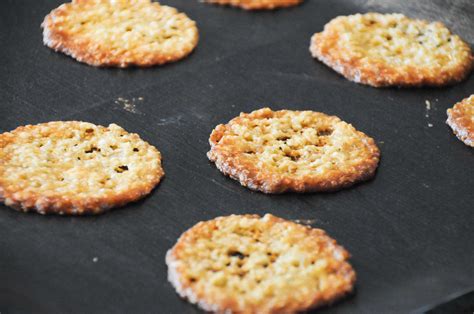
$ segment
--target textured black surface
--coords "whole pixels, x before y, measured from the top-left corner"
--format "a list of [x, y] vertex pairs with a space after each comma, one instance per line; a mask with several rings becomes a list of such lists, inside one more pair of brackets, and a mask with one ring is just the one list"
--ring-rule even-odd
[[[324, 228], [353, 254], [352, 263], [358, 274], [357, 290], [353, 296], [321, 312], [330, 313], [388, 313], [417, 311], [468, 289], [474, 282], [473, 151], [455, 138], [445, 123], [446, 109], [459, 100], [474, 92], [474, 77], [453, 87], [438, 89], [376, 89], [351, 83], [311, 58], [308, 49], [310, 36], [336, 15], [370, 11], [401, 12], [414, 16], [441, 20], [472, 44], [474, 40], [474, 6], [471, 1], [357, 1], [341, 0], [323, 1], [307, 0], [302, 6], [280, 11], [254, 13], [203, 4], [193, 0], [161, 1], [184, 11], [198, 22], [201, 38], [198, 48], [189, 58], [171, 65], [147, 69], [98, 69], [84, 65], [44, 47], [39, 26], [44, 16], [61, 1], [32, 1], [1, 0], [0, 8], [0, 131], [8, 131], [20, 125], [56, 120], [83, 120], [106, 125], [113, 122], [139, 134], [163, 153], [166, 178], [152, 194], [142, 201], [97, 217], [63, 217], [22, 214], [0, 205], [0, 313], [197, 313], [196, 308], [179, 299], [166, 279], [165, 254], [183, 231], [199, 221], [234, 213], [271, 213], [288, 219], [315, 219], [314, 226]], [[208, 136], [215, 125], [227, 121], [242, 111], [250, 111], [268, 105], [275, 109], [311, 109], [337, 115], [376, 139], [382, 151], [382, 160], [375, 180], [338, 193], [324, 194], [270, 196], [250, 191], [222, 175], [206, 158]], [[137, 107], [135, 112], [125, 111], [118, 97], [130, 100]], [[425, 100], [431, 101], [431, 110], [426, 109]]]

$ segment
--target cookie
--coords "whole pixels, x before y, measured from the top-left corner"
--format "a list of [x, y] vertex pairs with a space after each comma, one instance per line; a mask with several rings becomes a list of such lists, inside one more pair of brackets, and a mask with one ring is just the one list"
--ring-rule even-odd
[[266, 193], [333, 191], [373, 177], [379, 161], [379, 150], [373, 139], [358, 131], [351, 125], [334, 116], [312, 111], [295, 111], [287, 110], [273, 111], [267, 107], [248, 114], [242, 113], [225, 125], [219, 125], [213, 130], [209, 140], [211, 146], [208, 157], [221, 172], [240, 182], [243, 186]]
[[146, 0], [73, 0], [72, 2], [61, 5], [46, 16], [42, 24], [44, 44], [53, 49], [71, 56], [77, 60], [93, 66], [125, 67], [132, 66], [147, 67], [176, 61], [190, 54], [197, 44], [198, 40], [198, 32], [195, 22], [188, 18], [184, 13], [180, 13], [174, 8]]
[[312, 36], [310, 47], [312, 55], [348, 79], [352, 81], [377, 87], [388, 86], [441, 86], [456, 83], [466, 78], [472, 70], [473, 58], [470, 46], [458, 36], [451, 33], [442, 23], [411, 19], [401, 14], [390, 14], [369, 13], [337, 17], [326, 24], [323, 31]]
[[198, 223], [183, 234], [172, 249], [166, 254], [166, 262], [168, 266], [168, 278], [180, 296], [208, 311], [219, 313], [295, 313], [331, 303], [352, 291], [356, 278], [356, 274], [348, 261], [349, 253], [322, 230], [308, 227], [267, 214], [262, 217], [255, 215], [232, 215]]
[[204, 0], [204, 2], [223, 5], [228, 5], [241, 8], [247, 10], [269, 10], [286, 7], [295, 6], [303, 2], [305, 0]]
[[164, 174], [161, 164], [161, 155], [157, 149], [141, 139], [138, 135], [129, 133], [117, 125], [112, 124], [107, 127], [76, 121], [57, 121], [42, 124], [22, 126], [10, 132], [0, 134], [0, 200], [9, 206], [21, 211], [35, 211], [42, 214], [69, 214], [73, 215], [90, 214], [97, 214], [139, 199], [146, 195], [157, 185]]
[[453, 106], [453, 108], [448, 109], [447, 112], [448, 118], [446, 122], [453, 130], [456, 136], [468, 146], [474, 147], [474, 94], [469, 97], [464, 99]]

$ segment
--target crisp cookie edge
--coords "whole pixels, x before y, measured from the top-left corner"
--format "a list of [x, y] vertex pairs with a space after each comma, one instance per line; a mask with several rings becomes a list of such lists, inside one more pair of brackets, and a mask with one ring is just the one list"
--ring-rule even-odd
[[[247, 117], [263, 109], [247, 113], [242, 113], [237, 117], [229, 121], [226, 125], [222, 124], [218, 125], [212, 132], [209, 140], [211, 148], [207, 155], [210, 161], [215, 163], [216, 167], [225, 175], [235, 180], [239, 181], [241, 185], [250, 189], [268, 194], [278, 194], [288, 192], [306, 193], [315, 192], [328, 192], [335, 191], [352, 186], [357, 183], [369, 180], [374, 177], [377, 169], [380, 158], [380, 151], [373, 138], [358, 130], [351, 126], [359, 136], [365, 139], [367, 147], [371, 153], [364, 163], [359, 165], [349, 174], [327, 176], [323, 179], [314, 179], [309, 176], [305, 176], [300, 179], [281, 178], [279, 175], [265, 175], [252, 165], [242, 164], [238, 155], [234, 156], [224, 153], [216, 148], [218, 139], [222, 137], [226, 130], [228, 125], [234, 120], [243, 117]], [[340, 121], [345, 122], [334, 116], [325, 115], [328, 117], [334, 117]]]
[[[82, 198], [66, 198], [61, 196], [53, 197], [44, 197], [37, 193], [29, 193], [27, 198], [19, 197], [18, 193], [22, 190], [9, 191], [2, 186], [2, 181], [0, 177], [0, 201], [9, 207], [21, 212], [36, 212], [40, 214], [78, 215], [101, 214], [107, 212], [113, 208], [120, 207], [131, 202], [137, 201], [150, 193], [160, 182], [164, 175], [164, 172], [161, 163], [161, 153], [152, 145], [140, 138], [138, 134], [126, 132], [132, 135], [135, 135], [149, 147], [147, 148], [153, 150], [158, 154], [160, 166], [155, 175], [154, 180], [145, 185], [108, 197]], [[14, 137], [14, 132], [27, 131], [33, 129], [40, 125], [44, 125], [61, 122], [69, 122], [80, 123], [83, 121], [53, 121], [34, 125], [20, 126], [11, 131], [0, 134], [1, 142], [5, 136]], [[95, 125], [99, 127], [108, 128], [100, 125]]]
[[[401, 87], [417, 87], [426, 86], [437, 87], [453, 85], [467, 78], [474, 67], [474, 58], [470, 47], [465, 41], [460, 38], [465, 47], [470, 53], [469, 58], [455, 69], [434, 74], [429, 74], [429, 71], [424, 71], [421, 76], [418, 70], [400, 72], [393, 68], [380, 63], [373, 63], [369, 66], [359, 67], [355, 58], [351, 58], [346, 61], [341, 58], [334, 57], [332, 53], [325, 53], [321, 48], [325, 33], [325, 29], [312, 35], [309, 48], [311, 55], [347, 79], [353, 82], [378, 87], [398, 86]], [[337, 17], [327, 23], [326, 26], [337, 18]], [[420, 20], [426, 23], [428, 21]], [[445, 28], [445, 25], [441, 23]], [[452, 34], [458, 37], [458, 35]]]
[[474, 98], [474, 95], [471, 96], [464, 99], [457, 103], [451, 108], [447, 109], [447, 118], [446, 122], [451, 128], [456, 137], [465, 144], [470, 147], [474, 147], [474, 126], [469, 118], [464, 115], [462, 107], [464, 103], [469, 101], [470, 98]]
[[115, 57], [110, 60], [108, 50], [104, 49], [89, 49], [95, 46], [92, 41], [86, 40], [76, 41], [73, 36], [61, 31], [56, 30], [52, 25], [54, 25], [52, 20], [56, 15], [62, 13], [63, 8], [78, 0], [74, 0], [70, 3], [65, 3], [54, 9], [45, 17], [41, 25], [43, 29], [43, 41], [44, 45], [57, 52], [63, 53], [82, 63], [97, 67], [115, 67], [124, 68], [132, 66], [141, 67], [150, 67], [178, 61], [192, 53], [197, 46], [199, 39], [199, 32], [195, 21], [190, 18], [184, 13], [172, 7], [160, 5], [162, 7], [172, 8], [176, 13], [184, 15], [188, 20], [194, 24], [193, 30], [195, 34], [193, 40], [190, 44], [188, 49], [170, 54], [149, 54], [155, 56], [147, 62], [140, 62], [141, 58], [137, 58], [131, 61], [124, 61], [125, 58]]
[[229, 216], [222, 216], [206, 221], [199, 222], [185, 231], [178, 239], [173, 247], [167, 251], [165, 259], [168, 267], [168, 280], [172, 285], [180, 297], [184, 299], [206, 311], [218, 313], [227, 313], [230, 309], [231, 313], [235, 310], [231, 308], [232, 304], [210, 304], [205, 300], [199, 299], [190, 286], [181, 283], [178, 269], [176, 267], [177, 261], [175, 257], [175, 251], [179, 242], [196, 228], [200, 228], [204, 224], [219, 220], [223, 220], [229, 217], [236, 216], [244, 218], [249, 218], [268, 219], [275, 223], [281, 223], [311, 230], [318, 233], [318, 237], [325, 237], [327, 241], [337, 248], [344, 257], [343, 261], [340, 261], [340, 268], [337, 273], [342, 273], [348, 280], [347, 284], [344, 288], [330, 296], [324, 295], [323, 296], [317, 295], [308, 306], [301, 308], [294, 308], [294, 304], [291, 304], [285, 308], [279, 308], [267, 313], [291, 313], [314, 309], [326, 305], [330, 305], [353, 292], [357, 277], [356, 273], [348, 261], [351, 256], [349, 252], [332, 238], [322, 229], [309, 227], [268, 214], [263, 216], [252, 214], [237, 215], [233, 214]]
[[286, 3], [278, 3], [274, 4], [268, 3], [264, 3], [248, 4], [237, 2], [230, 0], [201, 0], [204, 2], [212, 4], [221, 5], [225, 5], [229, 6], [236, 7], [246, 10], [273, 10], [295, 6], [299, 5], [305, 0], [287, 0]]

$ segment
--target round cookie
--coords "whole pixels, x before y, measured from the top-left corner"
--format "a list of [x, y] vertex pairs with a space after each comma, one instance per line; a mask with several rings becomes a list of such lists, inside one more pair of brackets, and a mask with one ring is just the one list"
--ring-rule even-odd
[[184, 13], [180, 13], [174, 8], [146, 0], [73, 0], [72, 2], [61, 5], [46, 16], [42, 24], [44, 44], [53, 49], [71, 56], [77, 60], [93, 66], [127, 67], [132, 65], [142, 67], [158, 65], [179, 60], [190, 54], [197, 44], [198, 40], [198, 32], [195, 22], [188, 18]]
[[172, 249], [167, 252], [166, 259], [169, 280], [181, 296], [205, 310], [220, 313], [295, 313], [331, 303], [352, 291], [357, 276], [348, 261], [349, 253], [322, 230], [308, 227], [267, 214], [262, 217], [255, 215], [232, 215], [198, 223], [183, 234]]
[[351, 125], [334, 116], [312, 111], [295, 111], [287, 110], [273, 111], [267, 107], [248, 114], [242, 113], [225, 125], [218, 125], [213, 131], [210, 137], [211, 148], [207, 157], [216, 164], [219, 170], [249, 188], [267, 193], [298, 192], [331, 191], [340, 189], [370, 178], [374, 175], [379, 161], [379, 150], [373, 139], [358, 131]]
[[269, 10], [286, 7], [295, 6], [303, 2], [305, 0], [203, 0], [206, 2], [215, 4], [228, 5], [241, 8], [247, 10]]
[[58, 121], [33, 125], [22, 126], [10, 132], [0, 134], [0, 201], [20, 211], [35, 211], [45, 215], [50, 213], [79, 215], [84, 214], [97, 214], [139, 199], [145, 196], [157, 185], [164, 174], [161, 164], [161, 155], [157, 149], [141, 139], [138, 135], [129, 133], [113, 123], [107, 127], [99, 126], [90, 123], [74, 121]]
[[453, 130], [457, 137], [467, 145], [473, 147], [474, 147], [474, 94], [469, 97], [464, 99], [460, 102], [456, 103], [453, 107], [447, 110], [448, 118], [446, 122]]
[[442, 23], [411, 19], [401, 14], [390, 14], [368, 13], [337, 17], [325, 25], [323, 32], [314, 34], [311, 39], [310, 50], [312, 55], [348, 79], [352, 81], [377, 87], [388, 86], [442, 86], [458, 82], [466, 78], [472, 70], [473, 58], [470, 46], [458, 36], [452, 34]]

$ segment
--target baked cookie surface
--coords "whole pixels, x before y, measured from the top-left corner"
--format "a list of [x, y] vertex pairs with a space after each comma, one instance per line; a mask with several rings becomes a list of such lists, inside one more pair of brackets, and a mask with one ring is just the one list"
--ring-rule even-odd
[[323, 31], [312, 36], [310, 47], [312, 55], [348, 79], [352, 81], [377, 87], [388, 86], [441, 86], [458, 82], [467, 77], [472, 70], [473, 58], [470, 46], [458, 36], [451, 33], [442, 23], [411, 19], [401, 14], [390, 14], [369, 13], [337, 17], [326, 24]]
[[311, 111], [295, 111], [287, 110], [273, 111], [267, 107], [250, 113], [242, 113], [225, 125], [219, 125], [211, 132], [210, 141], [211, 148], [207, 156], [221, 172], [240, 182], [244, 186], [267, 193], [328, 191], [337, 190], [372, 177], [378, 165], [380, 152], [374, 140], [337, 117]]
[[195, 22], [188, 18], [184, 13], [180, 13], [174, 8], [146, 0], [73, 0], [72, 2], [61, 5], [46, 16], [42, 24], [44, 44], [53, 49], [71, 56], [77, 60], [95, 66], [127, 67], [132, 66], [146, 67], [176, 61], [190, 54], [197, 44], [198, 40], [198, 32]]
[[447, 112], [448, 118], [446, 122], [452, 129], [456, 136], [468, 146], [474, 147], [474, 94], [469, 97], [464, 99], [453, 106], [453, 108], [448, 109]]
[[10, 132], [0, 134], [0, 201], [20, 211], [35, 211], [45, 215], [49, 213], [78, 215], [85, 214], [97, 214], [118, 206], [140, 199], [150, 192], [159, 182], [164, 173], [161, 164], [161, 155], [157, 149], [141, 139], [138, 135], [129, 133], [115, 124], [104, 127], [85, 122], [71, 121], [57, 121], [42, 124], [22, 126]]
[[172, 249], [167, 252], [168, 277], [180, 296], [208, 311], [220, 313], [293, 313], [331, 303], [352, 291], [356, 278], [356, 274], [348, 261], [349, 253], [322, 230], [308, 227], [267, 214], [262, 217], [255, 215], [232, 215], [198, 223], [183, 234]]
[[204, 0], [204, 2], [224, 5], [228, 5], [242, 8], [248, 10], [268, 10], [286, 7], [295, 6], [303, 2], [305, 0]]

